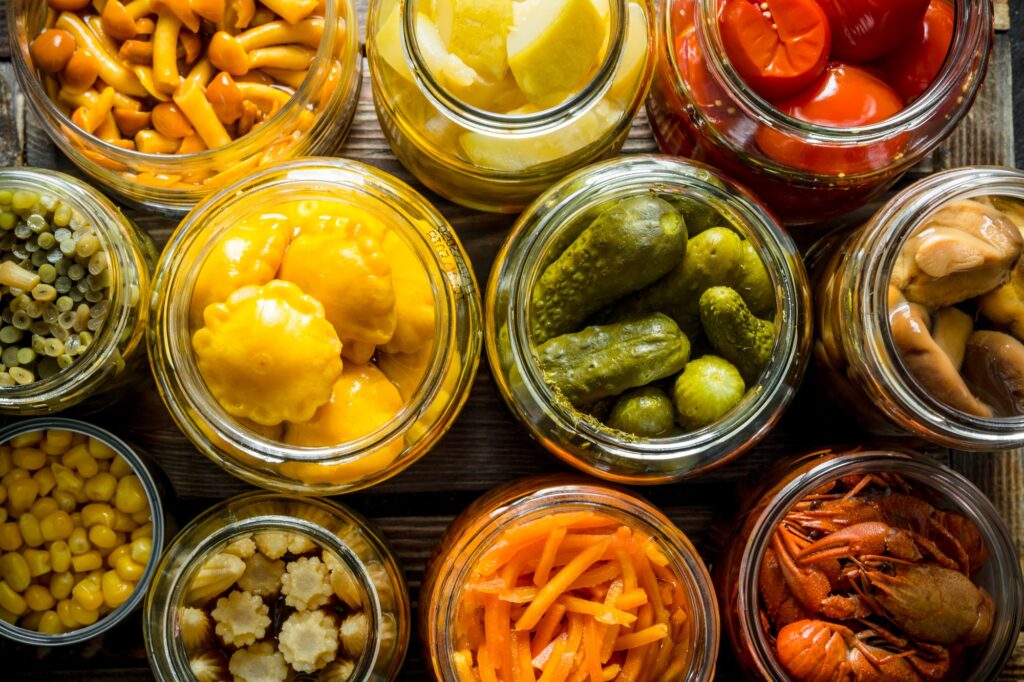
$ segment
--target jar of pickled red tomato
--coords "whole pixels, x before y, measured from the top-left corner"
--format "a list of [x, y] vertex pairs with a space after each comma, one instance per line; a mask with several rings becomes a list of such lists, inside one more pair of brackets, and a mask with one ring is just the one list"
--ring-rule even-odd
[[[754, 92], [728, 57], [719, 18], [724, 0], [668, 0], [659, 19], [660, 52], [648, 110], [661, 150], [699, 159], [719, 167], [763, 198], [788, 224], [812, 223], [839, 216], [880, 196], [905, 172], [946, 138], [971, 107], [986, 72], [993, 32], [991, 4], [960, 0], [949, 0], [945, 13], [956, 17], [947, 58], [925, 91], [886, 119], [849, 127], [827, 126], [793, 117]], [[874, 111], [871, 98], [899, 99], [899, 95], [879, 92], [873, 75], [846, 81], [853, 91], [835, 93], [834, 116], [843, 118], [861, 110], [861, 105], [838, 99], [851, 94], [868, 98], [863, 111]], [[875, 61], [856, 71], [868, 73], [871, 68], [887, 69], [885, 62]]]
[[[383, 682], [397, 679], [408, 647], [410, 628], [410, 601], [400, 568], [382, 536], [354, 511], [328, 501], [255, 492], [241, 495], [210, 508], [180, 531], [165, 552], [145, 601], [144, 632], [148, 657], [157, 679], [169, 681], [219, 679], [252, 675], [314, 673], [322, 679]], [[239, 612], [234, 602], [248, 599], [249, 611]]]
[[[631, 156], [591, 166], [564, 179], [539, 198], [520, 218], [497, 257], [491, 274], [486, 301], [486, 345], [492, 373], [505, 401], [535, 439], [556, 456], [590, 474], [621, 483], [657, 484], [695, 475], [731, 461], [758, 443], [780, 418], [798, 388], [809, 358], [811, 312], [806, 274], [794, 243], [760, 202], [719, 173], [700, 164], [663, 156]], [[577, 405], [548, 380], [549, 371], [542, 367], [541, 354], [548, 343], [535, 342], [535, 323], [544, 297], [536, 293], [543, 275], [597, 217], [614, 203], [653, 195], [682, 207], [690, 236], [685, 245], [687, 257], [701, 252], [707, 260], [695, 266], [695, 277], [704, 278], [721, 267], [726, 271], [701, 286], [734, 285], [731, 277], [744, 266], [726, 256], [732, 245], [747, 242], [764, 267], [769, 316], [773, 316], [771, 351], [765, 368], [747, 381], [735, 405], [697, 424], [677, 420], [669, 430], [653, 436], [621, 431], [598, 418], [602, 399]], [[584, 325], [623, 319], [654, 310], [621, 310], [633, 299], [651, 301], [651, 288], [661, 286], [688, 265], [684, 262], [641, 290], [624, 293], [618, 301], [604, 305], [571, 331], [583, 333]], [[671, 303], [702, 293], [688, 290], [670, 294], [656, 311], [671, 316], [684, 328], [686, 316]], [[699, 324], [684, 332], [688, 340], [684, 369], [700, 354], [717, 355], [711, 349], [698, 350], [703, 333]], [[674, 411], [689, 398], [679, 398], [679, 371], [656, 381], [675, 402]], [[640, 251], [628, 270], [654, 268], [654, 248]], [[580, 266], [586, 268], [601, 260], [603, 254], [595, 249]], [[637, 352], [652, 364], [654, 343]]]
[[[2, 341], [5, 352], [15, 357], [4, 359], [6, 380], [0, 388], [0, 412], [20, 416], [56, 413], [74, 407], [90, 412], [105, 407], [141, 381], [146, 361], [144, 334], [148, 318], [149, 275], [157, 257], [150, 238], [122, 214], [112, 202], [92, 187], [73, 177], [43, 169], [0, 169], [0, 219], [3, 223], [4, 264], [23, 275], [31, 273], [37, 283], [31, 290], [12, 292], [13, 280], [4, 281]], [[15, 302], [24, 296], [36, 311]]]
[[[870, 474], [909, 487], [938, 510], [960, 514], [973, 523], [989, 554], [981, 569], [972, 575], [972, 580], [988, 592], [994, 605], [990, 636], [963, 660], [964, 668], [940, 679], [996, 680], [1012, 652], [1024, 619], [1024, 586], [1015, 543], [999, 513], [982, 491], [964, 476], [922, 455], [908, 452], [857, 450], [849, 452], [822, 450], [778, 463], [745, 498], [736, 518], [736, 526], [724, 545], [724, 555], [714, 574], [723, 613], [723, 624], [742, 670], [749, 679], [782, 680], [792, 679], [781, 665], [764, 625], [763, 603], [758, 590], [763, 558], [771, 543], [774, 531], [796, 504], [842, 480], [857, 480]], [[826, 655], [814, 657], [825, 666]], [[823, 676], [830, 671], [826, 667], [819, 671]]]
[[[188, 24], [169, 18], [172, 47], [186, 57], [171, 56], [175, 75], [181, 77], [181, 88], [162, 91], [154, 87], [154, 40], [122, 39], [131, 33], [108, 34], [111, 26], [105, 12], [89, 10], [90, 4], [16, 0], [8, 10], [8, 29], [16, 72], [22, 91], [53, 141], [82, 170], [101, 185], [141, 208], [180, 216], [213, 191], [232, 184], [248, 172], [280, 160], [333, 152], [344, 140], [358, 104], [362, 62], [359, 45], [358, 20], [353, 0], [334, 0], [318, 3], [278, 3], [289, 18], [248, 2], [251, 14], [246, 18], [243, 2], [238, 9], [214, 2], [196, 12], [175, 5], [173, 12], [187, 13]], [[30, 44], [46, 28], [66, 30], [73, 45], [97, 61], [81, 71], [97, 68], [101, 77], [78, 85], [67, 72], [49, 73], [33, 61]], [[108, 86], [114, 89], [113, 108], [100, 107], [97, 112], [141, 112], [138, 123], [117, 124], [111, 113], [83, 128], [78, 108], [92, 109]], [[157, 125], [149, 108], [172, 103], [179, 107], [173, 115], [185, 136]], [[140, 5], [133, 32], [143, 23], [159, 21], [157, 9]], [[226, 77], [229, 93], [209, 91], [215, 80]], [[211, 46], [219, 40], [227, 57], [210, 59]], [[182, 106], [173, 98], [184, 94], [189, 102]], [[217, 113], [216, 107], [236, 110], [234, 114]], [[149, 137], [140, 138], [135, 126], [140, 126]], [[188, 57], [194, 46], [200, 50], [195, 57]]]
[[236, 476], [266, 488], [310, 494], [336, 494], [367, 487], [398, 473], [427, 453], [449, 428], [465, 402], [478, 365], [481, 341], [479, 296], [468, 258], [445, 219], [419, 194], [391, 176], [362, 164], [334, 159], [307, 159], [274, 165], [221, 190], [195, 208], [172, 237], [157, 268], [150, 339], [156, 384], [176, 423], [199, 450]]
[[[1013, 327], [1008, 318], [989, 319], [994, 313], [984, 300], [996, 295], [983, 290], [999, 288], [1017, 268], [1012, 252], [993, 282], [973, 292], [967, 279], [952, 284], [956, 301], [934, 301], [927, 289], [909, 297], [910, 307], [898, 305], [891, 295], [896, 276], [907, 271], [909, 262], [926, 263], [921, 251], [908, 252], [934, 230], [971, 241], [971, 229], [1001, 230], [1016, 239], [1016, 204], [1024, 199], [1024, 174], [1014, 169], [974, 167], [943, 172], [919, 181], [892, 198], [861, 229], [824, 238], [811, 255], [816, 306], [816, 339], [813, 353], [822, 387], [874, 433], [893, 436], [911, 434], [948, 447], [977, 451], [1014, 448], [1024, 446], [1024, 419], [1012, 404], [1003, 410], [995, 409], [1001, 389], [985, 392], [985, 377], [991, 372], [983, 360], [991, 354], [965, 350], [979, 338]], [[959, 329], [948, 356], [943, 339], [952, 326]], [[896, 317], [896, 310], [921, 314], [921, 319]], [[1011, 333], [993, 337], [1011, 344], [1018, 343]], [[995, 200], [1009, 202], [1001, 209], [984, 205]], [[1014, 291], [1011, 281], [1005, 293]]]
[[[428, 0], [377, 0], [371, 3], [368, 22], [367, 52], [376, 109], [383, 130], [397, 158], [427, 187], [452, 201], [480, 210], [516, 213], [560, 177], [591, 162], [614, 155], [623, 146], [633, 119], [647, 94], [653, 68], [654, 16], [648, 0], [601, 0], [592, 3], [570, 0], [553, 3], [504, 1], [476, 4], [463, 0], [436, 3]], [[514, 56], [516, 30], [538, 38]], [[513, 5], [517, 12], [539, 14], [519, 30], [513, 23]], [[499, 28], [473, 36], [482, 26]], [[564, 66], [555, 70], [546, 67], [557, 60]]]
[[[460, 682], [476, 679], [473, 672], [533, 665], [546, 671], [557, 666], [559, 654], [565, 661], [562, 677], [569, 673], [576, 652], [595, 659], [579, 665], [597, 667], [607, 679], [634, 679], [638, 675], [669, 680], [710, 680], [714, 675], [719, 639], [718, 610], [707, 569], [690, 541], [670, 520], [644, 500], [617, 489], [566, 476], [528, 478], [499, 488], [479, 499], [456, 519], [438, 546], [428, 566], [421, 592], [419, 629], [429, 667], [439, 681]], [[492, 647], [513, 641], [517, 654], [507, 659]], [[509, 670], [496, 679], [513, 679]]]

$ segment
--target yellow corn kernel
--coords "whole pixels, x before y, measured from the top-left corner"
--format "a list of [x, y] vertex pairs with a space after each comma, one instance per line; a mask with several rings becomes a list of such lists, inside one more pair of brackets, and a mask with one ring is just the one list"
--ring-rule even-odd
[[97, 502], [107, 502], [111, 500], [115, 493], [117, 486], [117, 479], [111, 474], [107, 472], [101, 472], [88, 479], [85, 483], [85, 490], [86, 496], [90, 501]]
[[66, 452], [62, 458], [62, 464], [67, 467], [75, 470], [82, 478], [87, 479], [97, 475], [99, 468], [96, 460], [89, 453], [86, 445], [79, 445]]
[[72, 566], [75, 572], [85, 572], [95, 570], [103, 566], [103, 560], [99, 552], [92, 550], [72, 558]]
[[[75, 599], [72, 598], [70, 610], [71, 615], [80, 626], [87, 626], [96, 622], [99, 618], [98, 607], [90, 609], [83, 606]], [[99, 600], [102, 601], [102, 596]]]
[[152, 519], [149, 507], [147, 506], [146, 508], [132, 515], [132, 519], [138, 524], [142, 524], [149, 523]]
[[31, 581], [31, 577], [28, 565], [23, 556], [16, 552], [8, 552], [0, 556], [0, 579], [7, 583], [11, 588], [17, 592], [25, 592]]
[[62, 464], [55, 462], [50, 466], [54, 474], [58, 490], [64, 490], [76, 495], [82, 490], [84, 483], [75, 472]]
[[12, 482], [7, 486], [8, 502], [12, 512], [29, 509], [36, 499], [39, 491], [39, 485], [34, 479], [27, 477]]
[[66, 629], [75, 629], [81, 626], [73, 616], [72, 609], [73, 601], [67, 598], [63, 598], [57, 602], [56, 612], [61, 623]]
[[29, 510], [35, 517], [41, 521], [51, 513], [58, 510], [58, 506], [55, 500], [50, 497], [38, 497]]
[[0, 608], [0, 620], [1, 620], [10, 624], [15, 624], [17, 620], [17, 615], [14, 614], [1, 607]]
[[77, 502], [73, 494], [65, 490], [53, 490], [51, 497], [57, 502], [58, 508], [70, 514], [77, 509]]
[[37, 630], [42, 616], [42, 612], [29, 611], [18, 621], [18, 626], [24, 629], [33, 630]]
[[118, 482], [115, 497], [115, 505], [118, 510], [128, 514], [134, 514], [142, 511], [146, 509], [148, 505], [148, 501], [144, 490], [140, 480], [135, 474], [123, 476]]
[[87, 528], [97, 525], [101, 525], [112, 529], [116, 521], [116, 515], [114, 509], [109, 505], [105, 503], [91, 503], [82, 508], [81, 512], [83, 525]]
[[11, 469], [8, 473], [4, 475], [0, 481], [5, 487], [9, 488], [14, 481], [25, 479], [31, 476], [29, 472], [23, 469], [15, 467]]
[[0, 524], [0, 550], [11, 552], [20, 548], [23, 542], [17, 522], [11, 521]]
[[116, 561], [115, 568], [116, 572], [123, 580], [135, 582], [139, 581], [145, 569], [145, 565], [136, 562], [129, 556], [122, 556]]
[[33, 610], [38, 611], [45, 611], [54, 607], [56, 602], [54, 598], [46, 587], [39, 585], [30, 585], [23, 596], [28, 607]]
[[58, 573], [69, 570], [71, 563], [71, 554], [69, 546], [65, 540], [56, 540], [50, 544], [49, 549], [50, 556], [51, 570]]
[[93, 611], [97, 611], [104, 602], [100, 581], [94, 576], [90, 576], [77, 583], [72, 590], [72, 595], [75, 602], [84, 609]]
[[135, 588], [135, 584], [124, 579], [113, 569], [104, 573], [102, 579], [102, 590], [104, 603], [111, 608], [116, 608], [128, 600]]
[[55, 572], [51, 577], [49, 583], [49, 589], [51, 594], [55, 599], [62, 600], [68, 598], [74, 585], [74, 579], [73, 574], [69, 571]]
[[129, 474], [133, 474], [133, 469], [124, 458], [118, 455], [112, 460], [109, 472], [117, 478], [119, 479]]
[[32, 476], [39, 486], [39, 495], [49, 495], [56, 485], [56, 480], [54, 475], [52, 469], [47, 467], [36, 471]]
[[5, 475], [11, 471], [13, 465], [11, 457], [12, 448], [8, 445], [0, 446], [0, 477], [7, 476]]
[[45, 516], [40, 522], [40, 528], [43, 536], [46, 541], [64, 540], [68, 538], [74, 529], [74, 524], [71, 517], [67, 512], [58, 509]]
[[76, 527], [69, 536], [68, 543], [72, 555], [83, 555], [91, 549], [91, 545], [88, 539], [87, 530], [82, 527]]
[[118, 559], [124, 556], [130, 557], [130, 551], [131, 545], [128, 543], [120, 545], [112, 550], [107, 556], [105, 560], [108, 566], [112, 569], [116, 567], [116, 563]]
[[118, 510], [115, 511], [116, 519], [113, 529], [120, 532], [129, 533], [135, 530], [139, 525], [132, 516]]
[[111, 549], [117, 544], [117, 533], [112, 529], [102, 525], [93, 525], [89, 530], [89, 541], [96, 547], [102, 549]]
[[116, 452], [109, 446], [105, 443], [94, 438], [90, 437], [88, 440], [88, 451], [95, 459], [112, 459], [116, 456]]
[[30, 513], [25, 512], [18, 518], [18, 526], [23, 542], [30, 547], [39, 547], [44, 541], [41, 531], [38, 519]]
[[73, 435], [71, 431], [56, 429], [46, 430], [44, 442], [51, 447], [67, 449], [72, 445]]
[[131, 544], [131, 548], [130, 555], [133, 560], [140, 564], [145, 565], [148, 563], [152, 552], [152, 540], [149, 538], [140, 538], [135, 540]]
[[30, 471], [34, 471], [43, 467], [47, 462], [47, 454], [41, 450], [36, 448], [24, 447], [26, 448], [16, 448], [12, 453], [12, 461], [14, 465]]
[[26, 549], [23, 553], [26, 562], [31, 576], [35, 578], [50, 572], [51, 568], [51, 560], [49, 551], [45, 549]]
[[32, 431], [16, 436], [10, 440], [10, 446], [16, 449], [35, 445], [41, 441], [44, 435], [44, 431]]
[[151, 521], [140, 526], [131, 532], [131, 540], [134, 541], [143, 538], [152, 538], [152, 531], [153, 527]]
[[55, 635], [63, 633], [65, 629], [57, 613], [53, 610], [46, 610], [41, 617], [38, 626], [38, 631], [41, 633]]
[[75, 511], [70, 512], [70, 516], [75, 527], [76, 528], [84, 528], [82, 521], [81, 511], [77, 511], [77, 506]]
[[0, 607], [17, 616], [24, 614], [27, 608], [24, 598], [9, 586], [6, 581], [0, 580]]
[[73, 492], [78, 505], [86, 505], [89, 501], [85, 496], [84, 486]]

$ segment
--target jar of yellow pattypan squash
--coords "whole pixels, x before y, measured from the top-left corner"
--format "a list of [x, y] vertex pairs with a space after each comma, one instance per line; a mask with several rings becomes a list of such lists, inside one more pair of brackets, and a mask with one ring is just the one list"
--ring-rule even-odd
[[176, 423], [201, 452], [233, 474], [253, 484], [276, 490], [329, 495], [365, 488], [398, 473], [424, 455], [449, 428], [464, 403], [477, 368], [481, 344], [480, 297], [468, 258], [445, 219], [419, 194], [395, 178], [363, 164], [336, 159], [307, 159], [279, 164], [254, 174], [204, 200], [188, 215], [171, 238], [157, 268], [150, 332], [151, 359], [157, 386]]

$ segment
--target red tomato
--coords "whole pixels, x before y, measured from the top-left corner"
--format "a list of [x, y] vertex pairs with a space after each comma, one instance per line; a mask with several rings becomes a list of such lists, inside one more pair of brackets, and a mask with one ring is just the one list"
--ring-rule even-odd
[[919, 26], [929, 5], [929, 0], [816, 0], [828, 16], [832, 33], [832, 58], [845, 61], [864, 62], [876, 59], [905, 43], [912, 28]]
[[[902, 100], [892, 88], [865, 69], [841, 63], [832, 63], [814, 85], [796, 96], [778, 104], [778, 109], [796, 119], [823, 126], [841, 128], [858, 127], [886, 120], [903, 109]], [[821, 143], [808, 143], [776, 130], [761, 127], [756, 136], [759, 145], [764, 152], [785, 165], [827, 175], [858, 173], [888, 165], [890, 160], [901, 148], [905, 139], [902, 135], [878, 144], [851, 146], [826, 145]]]
[[721, 101], [723, 97], [722, 91], [708, 71], [694, 28], [691, 26], [688, 30], [678, 35], [676, 40], [677, 46], [677, 62], [683, 79], [687, 84], [696, 105], [702, 109], [714, 107], [716, 101]]
[[769, 0], [756, 4], [750, 0], [726, 0], [721, 7], [719, 18], [720, 29], [726, 53], [740, 75], [753, 90], [767, 99], [774, 100], [790, 96], [804, 89], [817, 79], [825, 68], [829, 55], [831, 35], [827, 17], [815, 0]]
[[945, 61], [952, 41], [956, 15], [952, 6], [947, 0], [931, 0], [921, 26], [905, 44], [884, 57], [878, 65], [886, 75], [886, 79], [907, 103], [924, 93], [937, 76]]

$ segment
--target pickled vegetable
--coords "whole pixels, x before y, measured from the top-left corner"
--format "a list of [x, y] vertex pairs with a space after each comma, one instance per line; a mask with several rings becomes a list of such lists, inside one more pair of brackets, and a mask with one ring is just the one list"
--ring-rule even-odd
[[745, 394], [746, 385], [739, 371], [728, 360], [712, 355], [705, 355], [688, 363], [683, 371], [676, 380], [674, 387], [674, 398], [680, 424], [686, 429], [697, 430], [718, 421], [740, 402]]
[[701, 323], [707, 339], [718, 355], [732, 363], [746, 382], [751, 385], [757, 382], [759, 376], [770, 360], [775, 341], [775, 327], [771, 321], [757, 319], [738, 292], [728, 287], [712, 287], [703, 293], [699, 301]]
[[664, 391], [658, 388], [648, 386], [624, 393], [614, 404], [606, 421], [607, 425], [612, 428], [639, 436], [655, 438], [669, 435], [675, 426], [675, 409], [672, 401]]

